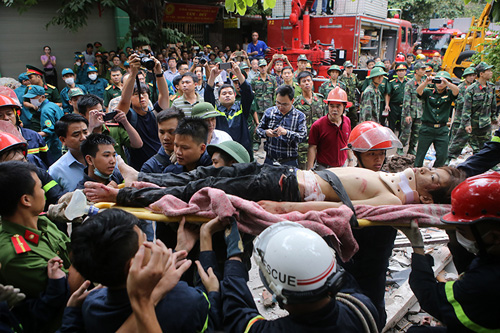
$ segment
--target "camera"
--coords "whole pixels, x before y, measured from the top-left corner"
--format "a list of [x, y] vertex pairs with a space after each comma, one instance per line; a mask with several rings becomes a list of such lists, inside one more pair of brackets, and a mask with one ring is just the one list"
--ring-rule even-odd
[[140, 58], [141, 66], [142, 66], [149, 70], [153, 70], [155, 66], [155, 64], [154, 60], [149, 57], [149, 55], [145, 54], [140, 54], [139, 57]]
[[432, 83], [436, 83], [437, 84], [442, 83], [442, 79], [440, 78], [433, 78], [432, 81]]
[[200, 58], [199, 62], [201, 65], [205, 65], [207, 61], [205, 58]]

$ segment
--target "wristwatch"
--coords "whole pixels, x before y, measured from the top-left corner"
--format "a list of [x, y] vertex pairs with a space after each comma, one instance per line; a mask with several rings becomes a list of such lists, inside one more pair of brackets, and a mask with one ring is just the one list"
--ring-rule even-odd
[[156, 77], [159, 78], [163, 77], [164, 71], [161, 71], [163, 72], [159, 74], [155, 74]]

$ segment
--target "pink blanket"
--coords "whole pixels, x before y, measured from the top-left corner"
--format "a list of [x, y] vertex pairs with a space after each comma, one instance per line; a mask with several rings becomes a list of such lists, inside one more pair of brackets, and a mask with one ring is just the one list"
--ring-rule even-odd
[[[316, 232], [322, 236], [330, 236], [336, 250], [344, 262], [348, 261], [358, 250], [358, 245], [353, 236], [349, 222], [352, 212], [348, 207], [344, 206], [318, 211], [311, 211], [306, 213], [294, 212], [283, 214], [273, 214], [266, 211], [255, 202], [246, 200], [232, 195], [228, 195], [221, 190], [212, 188], [203, 188], [193, 195], [188, 204], [171, 195], [167, 195], [149, 206], [152, 210], [168, 216], [178, 216], [194, 214], [201, 217], [212, 218], [218, 216], [222, 218], [235, 216], [239, 223], [239, 230], [248, 234], [257, 235], [273, 223], [287, 220], [296, 222]], [[413, 220], [424, 221], [428, 224], [439, 224], [439, 217], [450, 210], [449, 205], [407, 205], [405, 206], [356, 206], [357, 217], [377, 221], [401, 223], [409, 223]]]

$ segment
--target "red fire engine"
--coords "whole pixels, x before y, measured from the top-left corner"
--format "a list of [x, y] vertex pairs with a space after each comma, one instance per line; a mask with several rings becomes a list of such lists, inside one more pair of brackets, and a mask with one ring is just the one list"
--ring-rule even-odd
[[[407, 53], [411, 52], [413, 43], [412, 38], [412, 26], [410, 22], [398, 19], [390, 19], [373, 16], [366, 14], [341, 14], [342, 8], [335, 10], [335, 15], [319, 16], [310, 16], [309, 13], [313, 0], [292, 0], [289, 17], [279, 17], [274, 16], [268, 22], [268, 45], [274, 50], [269, 55], [277, 52], [287, 55], [291, 63], [295, 65], [297, 57], [301, 54], [305, 54], [312, 63], [313, 69], [317, 71], [320, 76], [326, 76], [326, 70], [330, 65], [335, 64], [342, 66], [346, 60], [350, 60], [356, 68], [363, 68], [367, 59], [377, 57], [393, 59], [400, 52]], [[385, 14], [387, 9], [387, 4], [385, 0]]]

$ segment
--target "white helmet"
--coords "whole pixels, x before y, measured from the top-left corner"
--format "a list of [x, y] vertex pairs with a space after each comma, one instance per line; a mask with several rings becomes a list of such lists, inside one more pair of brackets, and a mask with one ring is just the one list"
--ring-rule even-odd
[[287, 304], [308, 302], [312, 302], [326, 296], [328, 292], [334, 294], [340, 289], [342, 282], [343, 269], [337, 266], [335, 252], [317, 233], [304, 227], [300, 224], [288, 221], [274, 224], [263, 231], [255, 240], [254, 259], [259, 266], [261, 279], [267, 289], [274, 294], [275, 298], [281, 303]]

